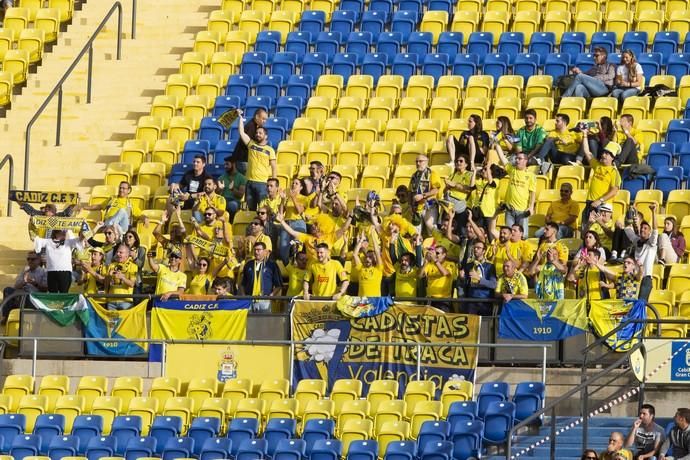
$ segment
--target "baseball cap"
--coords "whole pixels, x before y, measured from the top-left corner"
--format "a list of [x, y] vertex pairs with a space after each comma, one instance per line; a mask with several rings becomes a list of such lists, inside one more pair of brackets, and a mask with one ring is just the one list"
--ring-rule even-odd
[[97, 252], [103, 254], [104, 254], [104, 250], [100, 247], [91, 247], [90, 249], [89, 247], [89, 252]]

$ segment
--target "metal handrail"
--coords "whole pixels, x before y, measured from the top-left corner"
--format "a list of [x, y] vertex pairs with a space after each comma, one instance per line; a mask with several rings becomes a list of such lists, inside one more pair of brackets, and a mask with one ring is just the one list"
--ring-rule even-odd
[[8, 189], [7, 204], [7, 216], [11, 217], [12, 213], [11, 212], [11, 201], [9, 198], [10, 193], [12, 189], [13, 180], [14, 172], [14, 160], [12, 154], [6, 154], [0, 162], [0, 169], [1, 171], [5, 163], [9, 163]]
[[[31, 130], [33, 126], [55, 96], [58, 95], [57, 110], [56, 133], [56, 146], [60, 145], [62, 115], [63, 85], [70, 76], [83, 57], [88, 53], [87, 83], [87, 104], [91, 102], [92, 84], [93, 50], [93, 44], [96, 39], [116, 10], [118, 12], [117, 31], [117, 43], [116, 56], [117, 60], [121, 59], [122, 24], [123, 8], [120, 1], [116, 1], [112, 6], [75, 58], [72, 63], [40, 106], [27, 125], [25, 137], [24, 164], [23, 188], [27, 189], [29, 185], [30, 149]], [[131, 30], [133, 39], [135, 38], [136, 30], [136, 0], [132, 0], [132, 21]]]

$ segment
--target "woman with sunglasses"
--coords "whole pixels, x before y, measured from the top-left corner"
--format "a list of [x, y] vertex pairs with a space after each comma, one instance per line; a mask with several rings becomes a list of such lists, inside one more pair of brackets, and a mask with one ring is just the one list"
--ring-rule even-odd
[[104, 261], [106, 265], [110, 264], [112, 261], [115, 249], [122, 241], [118, 228], [114, 225], [107, 225], [103, 222], [98, 222], [93, 230], [94, 235], [98, 233], [102, 229], [106, 239], [103, 241], [96, 240], [92, 235], [87, 241], [89, 246], [101, 248], [105, 254]]
[[214, 277], [210, 271], [210, 258], [202, 256], [196, 260], [195, 268], [192, 274], [192, 276], [188, 283], [186, 293], [194, 295], [205, 295], [209, 294], [213, 283]]
[[644, 75], [643, 69], [636, 59], [634, 52], [629, 49], [625, 49], [621, 55], [621, 62], [616, 71], [615, 89], [612, 91], [611, 96], [617, 98], [622, 105], [626, 98], [639, 94]]
[[596, 451], [592, 449], [585, 449], [581, 457], [581, 460], [600, 460]]

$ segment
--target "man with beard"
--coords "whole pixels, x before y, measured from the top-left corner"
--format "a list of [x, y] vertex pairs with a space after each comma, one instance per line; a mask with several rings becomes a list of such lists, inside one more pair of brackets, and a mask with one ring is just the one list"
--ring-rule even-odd
[[226, 201], [226, 209], [232, 219], [241, 206], [241, 201], [245, 193], [245, 188], [247, 181], [246, 177], [236, 169], [234, 160], [232, 156], [228, 156], [224, 158], [224, 165], [225, 173], [218, 179], [218, 189]]
[[[329, 246], [325, 243], [320, 243], [316, 245], [316, 261], [308, 265], [304, 280], [303, 291], [304, 300], [309, 300], [312, 295], [319, 297], [328, 297], [336, 300], [342, 297], [347, 291], [349, 285], [349, 281], [347, 273], [339, 262], [330, 259]], [[340, 281], [340, 287], [338, 290], [338, 281]]]
[[[493, 264], [487, 261], [485, 257], [486, 247], [484, 242], [480, 241], [476, 241], [472, 248], [473, 256], [462, 268], [459, 273], [459, 277], [460, 283], [464, 290], [464, 297], [479, 299], [491, 299], [494, 295], [497, 283], [496, 272]], [[488, 302], [486, 303], [471, 303], [461, 304], [466, 308], [466, 313], [482, 315], [491, 315], [492, 311], [492, 303]]]
[[264, 127], [257, 127], [255, 137], [250, 137], [244, 130], [244, 121], [241, 111], [238, 111], [240, 116], [239, 121], [239, 132], [241, 140], [247, 147], [248, 155], [247, 179], [245, 200], [249, 210], [255, 210], [261, 201], [268, 195], [267, 188], [267, 179], [277, 177], [277, 170], [276, 155], [274, 150], [268, 143], [268, 135]]
[[199, 195], [195, 202], [193, 210], [193, 214], [197, 221], [201, 221], [203, 215], [207, 209], [214, 209], [219, 217], [223, 214], [226, 207], [226, 202], [224, 197], [216, 193], [217, 186], [215, 180], [212, 178], [208, 178], [204, 180], [203, 189], [203, 193]]
[[547, 136], [546, 130], [536, 122], [537, 120], [536, 111], [533, 109], [526, 109], [524, 112], [524, 121], [525, 125], [516, 132], [516, 136], [520, 139], [516, 146], [517, 151], [525, 153], [529, 157], [536, 155], [539, 151]]
[[[658, 245], [658, 237], [656, 209], [656, 203], [649, 204], [652, 220], [651, 224], [645, 221], [640, 222], [639, 216], [635, 215], [634, 222], [635, 227], [629, 226], [625, 228], [625, 234], [632, 243], [634, 250], [634, 256], [641, 270], [641, 278], [638, 299], [647, 301], [652, 289], [652, 280], [653, 268], [656, 257]], [[639, 232], [635, 232], [635, 228], [639, 228]]]
[[[248, 137], [252, 139], [256, 138], [256, 135], [258, 128], [263, 128], [268, 118], [268, 114], [265, 110], [260, 108], [255, 111], [251, 120], [244, 124], [243, 131]], [[241, 174], [246, 175], [248, 166], [248, 147], [242, 142], [238, 142], [238, 143], [232, 157], [236, 165], [237, 169]]]

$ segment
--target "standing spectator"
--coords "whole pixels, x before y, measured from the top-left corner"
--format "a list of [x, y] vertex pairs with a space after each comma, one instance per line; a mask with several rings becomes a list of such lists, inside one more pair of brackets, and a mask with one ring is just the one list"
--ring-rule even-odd
[[622, 105], [626, 98], [639, 94], [644, 76], [642, 67], [637, 61], [634, 52], [629, 49], [625, 49], [621, 55], [621, 62], [616, 71], [615, 89], [612, 91], [611, 96], [617, 98]]
[[455, 158], [455, 169], [448, 178], [443, 178], [445, 185], [445, 200], [449, 202], [453, 209], [455, 217], [453, 223], [461, 229], [465, 227], [467, 223], [467, 200], [472, 190], [470, 184], [472, 180], [473, 172], [468, 170], [469, 158], [465, 155], [460, 155]]
[[[677, 411], [674, 417], [675, 424], [668, 436], [663, 443], [660, 451], [659, 460], [682, 460], [690, 458], [690, 409], [682, 408]], [[671, 455], [666, 457], [669, 447], [671, 450]]]
[[[376, 231], [380, 236], [384, 278], [382, 293], [389, 296], [394, 289], [393, 288], [395, 283], [393, 278], [397, 270], [396, 263], [401, 262], [402, 255], [408, 253], [413, 254], [413, 260], [415, 251], [408, 237], [415, 237], [418, 235], [414, 226], [406, 219], [392, 205], [392, 214], [386, 217], [380, 225], [376, 227]], [[410, 260], [410, 267], [415, 264]], [[421, 237], [418, 238], [421, 246]], [[417, 265], [421, 267], [421, 262]], [[414, 289], [416, 293], [416, 283]]]
[[251, 137], [244, 131], [244, 119], [240, 110], [239, 112], [239, 132], [241, 140], [247, 147], [248, 155], [248, 164], [246, 174], [247, 181], [245, 199], [249, 210], [255, 211], [259, 203], [268, 195], [266, 182], [270, 178], [274, 178], [277, 176], [276, 167], [276, 155], [274, 150], [268, 143], [268, 136], [264, 126], [257, 126], [255, 135]]
[[146, 259], [146, 249], [141, 245], [139, 237], [135, 230], [129, 230], [124, 234], [123, 243], [127, 245], [130, 249], [131, 257], [138, 269], [138, 273], [137, 282], [135, 288], [135, 292], [140, 293], [142, 286], [142, 279], [141, 275]]
[[340, 206], [342, 208], [347, 208], [347, 199], [338, 191], [342, 180], [342, 175], [336, 171], [330, 171], [315, 198], [311, 202], [312, 207], [318, 208], [322, 212], [332, 214], [336, 201]]
[[536, 276], [536, 291], [539, 298], [549, 300], [556, 300], [564, 298], [564, 288], [565, 274], [567, 273], [568, 251], [567, 247], [558, 241], [557, 237], [558, 231], [558, 225], [554, 223], [550, 223], [546, 225], [542, 240], [532, 261], [527, 271], [531, 275]]
[[[240, 248], [240, 255], [239, 253], [240, 260], [246, 260], [252, 254], [255, 243], [260, 242], [264, 244], [267, 251], [271, 253], [273, 248], [271, 238], [265, 231], [265, 223], [257, 215], [248, 226], [248, 233], [244, 239], [244, 243]], [[264, 208], [260, 208], [259, 212], [263, 211], [265, 215], [268, 211]]]
[[277, 215], [280, 210], [280, 206], [282, 202], [281, 190], [279, 180], [274, 177], [269, 179], [266, 181], [267, 195], [259, 203], [257, 210], [263, 207], [268, 208], [269, 213], [266, 215], [269, 222]]
[[[441, 246], [436, 246], [429, 249], [426, 254], [426, 260], [420, 276], [426, 280], [426, 296], [432, 298], [452, 298], [454, 292], [456, 280], [458, 276], [458, 268], [456, 263], [447, 259], [447, 251], [445, 247]], [[447, 302], [432, 302], [432, 305], [447, 311], [449, 306]]]
[[[229, 214], [231, 220], [239, 209], [241, 205], [241, 201], [245, 194], [245, 190], [247, 181], [246, 177], [236, 169], [234, 160], [232, 156], [228, 156], [224, 158], [224, 166], [225, 172], [218, 180], [218, 189], [226, 201], [226, 210]], [[238, 147], [241, 145], [245, 147], [243, 143], [238, 143]]]
[[[126, 244], [121, 244], [116, 248], [113, 262], [107, 266], [107, 273], [105, 281], [105, 290], [107, 294], [116, 295], [132, 295], [138, 274], [138, 269], [136, 265], [130, 258], [130, 249]], [[132, 298], [122, 298], [108, 302], [108, 308], [114, 310], [124, 310], [129, 309], [132, 305]]]
[[129, 197], [132, 190], [131, 185], [127, 181], [123, 181], [119, 184], [117, 196], [112, 197], [107, 201], [102, 204], [82, 206], [81, 209], [93, 211], [105, 211], [103, 220], [107, 226], [116, 226], [120, 235], [127, 231], [132, 223], [134, 218], [141, 215], [141, 211], [136, 204]]
[[[254, 258], [247, 261], [243, 267], [241, 283], [239, 285], [239, 295], [249, 295], [253, 297], [262, 296], [280, 296], [282, 288], [282, 280], [279, 268], [276, 263], [269, 259], [265, 244], [261, 242], [256, 242], [253, 248]], [[263, 299], [261, 300], [252, 300], [252, 311], [271, 312], [271, 300]]]
[[516, 146], [517, 152], [523, 152], [529, 158], [534, 157], [539, 151], [546, 138], [547, 134], [546, 130], [537, 123], [536, 110], [529, 108], [524, 111], [524, 126], [518, 130], [516, 134], [519, 140]]
[[497, 152], [501, 162], [505, 167], [509, 181], [505, 196], [505, 200], [502, 204], [503, 209], [505, 209], [505, 222], [507, 226], [518, 225], [522, 226], [524, 234], [528, 232], [528, 217], [534, 213], [534, 208], [536, 196], [536, 178], [535, 174], [527, 169], [527, 154], [523, 152], [516, 154], [516, 166], [511, 165], [505, 156], [502, 152]]
[[154, 257], [154, 253], [149, 252], [148, 257], [149, 265], [154, 273], [157, 273], [157, 281], [155, 289], [155, 295], [158, 295], [163, 301], [167, 300], [174, 295], [184, 294], [187, 282], [187, 278], [184, 272], [180, 270], [182, 257], [181, 253], [174, 251], [169, 252], [168, 266], [157, 263]]
[[[545, 216], [545, 221], [547, 224], [552, 223], [558, 226], [557, 238], [560, 239], [574, 236], [575, 226], [579, 212], [579, 204], [571, 198], [573, 191], [572, 184], [565, 182], [560, 185], [560, 199], [551, 203]], [[545, 232], [546, 226], [535, 232], [534, 237], [541, 238]]]
[[[640, 222], [639, 214], [635, 216], [634, 223], [635, 226], [629, 226], [625, 228], [625, 234], [632, 243], [634, 250], [634, 256], [641, 270], [641, 277], [639, 297], [640, 300], [648, 300], [650, 294], [652, 289], [652, 280], [653, 268], [656, 257], [658, 245], [658, 237], [656, 209], [657, 205], [653, 203], [649, 205], [652, 214], [651, 224], [645, 221]], [[636, 232], [635, 227], [640, 230]]]
[[613, 254], [613, 241], [616, 230], [616, 224], [612, 218], [613, 212], [612, 205], [605, 203], [598, 207], [598, 210], [591, 210], [587, 221], [583, 226], [584, 232], [592, 232], [596, 234], [600, 247], [605, 250], [604, 260], [608, 254]]
[[[309, 300], [312, 295], [318, 297], [328, 297], [337, 300], [346, 293], [349, 282], [348, 276], [340, 262], [330, 259], [330, 253], [328, 244], [324, 243], [320, 243], [316, 245], [316, 261], [308, 265], [303, 284], [303, 295], [305, 300]], [[340, 287], [338, 290], [338, 282], [340, 282]]]
[[202, 221], [202, 216], [207, 209], [214, 209], [220, 218], [224, 214], [226, 207], [226, 201], [224, 197], [216, 193], [217, 186], [216, 181], [210, 177], [204, 180], [203, 187], [203, 193], [199, 194], [195, 201], [193, 209], [193, 215], [197, 221]]
[[496, 214], [498, 202], [498, 188], [497, 181], [493, 178], [490, 165], [485, 165], [480, 168], [473, 168], [470, 183], [471, 191], [468, 198], [468, 210], [467, 214], [468, 228], [473, 226], [482, 229], [482, 232], [489, 234], [491, 238], [497, 238], [496, 223]]
[[669, 264], [677, 263], [681, 259], [685, 252], [686, 242], [683, 234], [679, 231], [676, 219], [674, 216], [669, 216], [664, 219], [664, 230], [659, 236], [659, 253], [658, 255], [660, 263]]
[[105, 236], [105, 241], [100, 241], [93, 237], [88, 238], [87, 242], [90, 247], [99, 247], [103, 249], [105, 257], [104, 262], [108, 265], [112, 260], [116, 247], [122, 242], [121, 235], [117, 226], [111, 225], [107, 225], [103, 222], [97, 222], [97, 223], [93, 230], [94, 234], [98, 233], [101, 228], [104, 228], [103, 233]]
[[214, 278], [214, 277], [210, 270], [210, 258], [202, 256], [196, 259], [196, 266], [191, 278], [188, 283], [186, 291], [188, 294], [195, 295], [209, 295]]
[[633, 425], [627, 439], [626, 445], [633, 448], [634, 460], [642, 460], [651, 459], [657, 456], [662, 443], [665, 437], [664, 429], [655, 422], [655, 409], [653, 405], [644, 403], [641, 407], [638, 418], [634, 420]]
[[[252, 139], [256, 138], [257, 129], [263, 127], [268, 118], [268, 114], [265, 110], [260, 108], [255, 111], [251, 120], [244, 125], [241, 129], [248, 137]], [[248, 152], [247, 145], [242, 142], [238, 142], [232, 157], [237, 169], [241, 174], [246, 175], [248, 168]], [[243, 116], [240, 112], [239, 117]]]
[[309, 182], [310, 186], [307, 190], [307, 193], [312, 199], [316, 197], [315, 193], [316, 194], [320, 193], [325, 181], [325, 168], [323, 164], [319, 161], [316, 160], [309, 163]]
[[193, 208], [195, 201], [202, 194], [205, 181], [212, 178], [206, 171], [206, 157], [201, 154], [196, 154], [193, 159], [192, 164], [192, 169], [185, 172], [179, 183], [172, 183], [170, 187], [171, 197], [170, 195], [167, 208], [171, 214], [178, 203], [182, 209], [189, 210]]
[[[20, 202], [20, 208], [28, 215], [32, 217], [35, 216], [43, 216], [50, 217], [54, 216], [61, 217], [70, 217], [76, 208], [76, 205], [69, 205], [62, 211], [58, 212], [55, 204], [49, 203], [37, 210], [27, 203]], [[28, 226], [28, 234], [32, 242], [37, 235], [44, 238], [50, 238], [50, 234], [52, 230], [47, 228], [37, 229], [30, 218]]]
[[[606, 203], [611, 204], [620, 189], [622, 182], [621, 177], [618, 170], [614, 164], [614, 160], [621, 150], [620, 146], [614, 142], [609, 142], [602, 151], [598, 160], [593, 158], [586, 141], [583, 145], [584, 155], [591, 167], [589, 185], [587, 193], [585, 206], [582, 216], [582, 220], [583, 224], [589, 220], [589, 215], [592, 210], [598, 210], [600, 206]], [[589, 133], [588, 130], [584, 130], [582, 134], [586, 137]]]
[[576, 75], [574, 80], [562, 96], [567, 97], [574, 96], [578, 97], [591, 98], [604, 96], [608, 95], [613, 87], [616, 73], [616, 69], [614, 65], [607, 62], [607, 58], [608, 54], [606, 49], [602, 47], [594, 47], [593, 52], [594, 65], [584, 72], [577, 67], [572, 67], [571, 72]]
[[417, 169], [411, 178], [409, 187], [414, 215], [419, 222], [413, 221], [421, 230], [421, 223], [429, 220], [431, 225], [435, 225], [439, 214], [439, 210], [437, 197], [443, 186], [438, 174], [431, 170], [428, 165], [430, 159], [425, 155], [418, 155], [416, 159], [416, 165]]
[[[17, 292], [31, 293], [40, 292], [46, 292], [48, 288], [47, 273], [45, 269], [41, 265], [41, 256], [33, 251], [28, 251], [26, 258], [27, 264], [17, 276], [14, 285], [3, 289], [3, 300], [7, 301], [8, 297]], [[5, 303], [2, 312], [2, 321], [6, 320], [11, 310], [18, 307], [18, 299], [14, 299], [13, 301]]]
[[461, 133], [460, 137], [456, 139], [453, 135], [449, 135], [446, 144], [450, 157], [454, 160], [458, 155], [463, 154], [469, 156], [469, 164], [473, 166], [476, 163], [483, 164], [487, 154], [489, 143], [489, 135], [483, 130], [482, 119], [478, 114], [473, 114], [468, 117], [467, 123], [469, 129]]
[[498, 238], [495, 238], [488, 247], [486, 251], [486, 258], [495, 266], [498, 276], [502, 275], [503, 263], [511, 257], [509, 254], [510, 246], [511, 231], [510, 227], [502, 226], [499, 231]]
[[615, 285], [608, 282], [606, 275], [600, 270], [599, 265], [605, 261], [605, 259], [601, 259], [599, 251], [589, 251], [586, 256], [581, 257], [576, 260], [571, 269], [567, 279], [571, 282], [577, 284], [578, 298], [585, 298], [589, 300], [601, 300], [610, 298], [609, 289]]
[[335, 222], [329, 215], [321, 214], [316, 217], [309, 226], [309, 233], [296, 232], [287, 225], [282, 214], [278, 214], [277, 219], [284, 229], [295, 239], [304, 244], [309, 261], [312, 262], [319, 259], [317, 250], [319, 246], [325, 244], [330, 259], [330, 247], [334, 246], [336, 242], [348, 232], [352, 221], [352, 215], [349, 214], [344, 224], [336, 228]]
[[511, 260], [506, 260], [503, 264], [503, 274], [499, 277], [496, 288], [496, 293], [504, 302], [508, 302], [514, 299], [528, 299], [528, 285], [527, 280], [523, 274], [516, 269], [516, 264]]
[[[296, 176], [292, 179], [291, 187], [287, 192], [282, 190], [280, 194], [281, 198], [280, 211], [284, 216], [286, 222], [294, 231], [305, 233], [307, 230], [306, 222], [304, 221], [303, 214], [306, 208], [308, 197], [302, 194], [304, 190], [304, 181]], [[289, 261], [291, 235], [284, 230], [281, 230], [279, 240], [279, 257], [286, 266]]]
[[[171, 224], [169, 236], [163, 235], [163, 230], [170, 219], [170, 214], [166, 209], [162, 214], [160, 223], [156, 225], [153, 231], [154, 238], [162, 245], [164, 249], [170, 252], [174, 249], [182, 254], [189, 254], [191, 250], [185, 241], [186, 233], [186, 229], [182, 220], [180, 206], [176, 206], [174, 210], [175, 218], [175, 222]], [[183, 271], [187, 270], [185, 263], [187, 259], [183, 259]]]
[[78, 283], [78, 284], [83, 285], [83, 293], [86, 295], [93, 295], [103, 293], [105, 289], [105, 280], [107, 273], [107, 267], [104, 261], [104, 253], [102, 249], [97, 247], [93, 247], [89, 249], [90, 255], [90, 262], [83, 261], [81, 262], [82, 272], [82, 276]]
[[540, 170], [542, 174], [546, 174], [551, 166], [544, 162], [549, 161], [554, 164], [567, 165], [573, 162], [577, 161], [577, 155], [580, 150], [583, 143], [583, 134], [579, 132], [575, 132], [568, 129], [570, 118], [567, 114], [557, 113], [555, 119], [555, 130], [549, 133], [543, 145], [535, 158], [537, 163], [541, 168]]
[[393, 288], [390, 294], [397, 297], [418, 297], [418, 284], [420, 277], [420, 271], [423, 265], [422, 244], [421, 236], [417, 234], [414, 238], [414, 253], [410, 252], [404, 252], [398, 257], [394, 249], [394, 240], [392, 237], [390, 251], [392, 262], [394, 264], [393, 283], [392, 281]]
[[[382, 281], [383, 275], [381, 255], [379, 247], [375, 238], [370, 239], [362, 232], [357, 239], [353, 252], [353, 261], [359, 272], [358, 296], [363, 297], [381, 297], [382, 293]], [[360, 257], [360, 252], [363, 248], [365, 251], [364, 263]], [[370, 243], [373, 249], [368, 248]]]
[[624, 441], [624, 437], [622, 433], [618, 432], [612, 432], [610, 435], [607, 447], [608, 448], [599, 455], [600, 460], [615, 460], [616, 455], [623, 447]]
[[50, 239], [37, 237], [34, 240], [34, 250], [38, 254], [45, 250], [47, 275], [47, 291], [53, 293], [68, 293], [72, 280], [72, 252], [74, 249], [79, 250], [83, 250], [84, 235], [81, 230], [77, 238], [72, 237], [72, 233], [64, 230], [53, 230]]
[[608, 279], [615, 283], [616, 295], [616, 299], [637, 299], [639, 290], [641, 274], [639, 267], [635, 259], [631, 256], [626, 256], [623, 260], [623, 271], [619, 273], [614, 272], [606, 267], [602, 259], [600, 258], [597, 265], [600, 271], [604, 273]]
[[[475, 241], [472, 247], [472, 257], [463, 266], [459, 273], [460, 284], [463, 289], [463, 297], [475, 299], [490, 299], [494, 297], [497, 281], [496, 273], [494, 265], [486, 260], [485, 256], [486, 250], [486, 243], [479, 241]], [[492, 303], [471, 302], [462, 304], [464, 313], [488, 316], [492, 314]]]
[[296, 252], [290, 263], [286, 267], [286, 271], [288, 275], [288, 285], [286, 295], [290, 297], [301, 296], [303, 293], [303, 283], [307, 267], [307, 254], [301, 250]]

